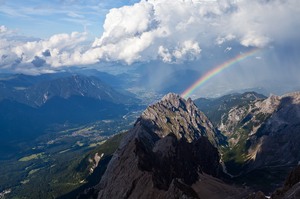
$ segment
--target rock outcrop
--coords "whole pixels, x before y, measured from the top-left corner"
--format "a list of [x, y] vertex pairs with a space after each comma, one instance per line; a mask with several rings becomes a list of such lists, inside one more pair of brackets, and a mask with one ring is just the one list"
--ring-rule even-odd
[[228, 137], [229, 148], [224, 154], [225, 161], [234, 161], [240, 164], [248, 163], [248, 169], [244, 168], [243, 172], [271, 166], [292, 166], [297, 164], [300, 159], [300, 150], [299, 146], [300, 134], [300, 92], [296, 92], [280, 96], [271, 96], [265, 100], [259, 99], [250, 103], [240, 106], [235, 106], [225, 115], [222, 118], [221, 124], [218, 129]]
[[186, 100], [175, 94], [168, 94], [159, 102], [147, 108], [123, 140], [108, 166], [106, 171], [99, 184], [95, 188], [95, 192], [98, 198], [202, 198], [208, 195], [212, 198], [240, 198], [245, 192], [225, 184], [220, 180], [216, 178], [221, 172], [219, 161], [220, 159], [218, 151], [215, 146], [218, 142], [215, 135], [215, 132], [211, 124], [204, 114], [200, 112], [191, 100]]
[[163, 97], [162, 101], [148, 107], [142, 114], [142, 115], [138, 121], [142, 121], [143, 125], [148, 128], [153, 129], [155, 134], [162, 138], [171, 133], [175, 135], [179, 139], [184, 138], [190, 143], [195, 140], [202, 136], [208, 137], [209, 141], [216, 146], [218, 141], [216, 134], [213, 126], [206, 116], [201, 112], [190, 98], [187, 101], [176, 94], [170, 93]]
[[[256, 190], [260, 190], [268, 194], [272, 192], [282, 184], [287, 174], [300, 160], [300, 92], [295, 92], [280, 96], [272, 95], [267, 98], [255, 93], [234, 94], [215, 99], [200, 99], [196, 101], [205, 113], [218, 128], [227, 138], [227, 143], [220, 148], [222, 160], [225, 166], [224, 171], [237, 178], [237, 181]], [[263, 196], [258, 193], [252, 196], [258, 198]]]

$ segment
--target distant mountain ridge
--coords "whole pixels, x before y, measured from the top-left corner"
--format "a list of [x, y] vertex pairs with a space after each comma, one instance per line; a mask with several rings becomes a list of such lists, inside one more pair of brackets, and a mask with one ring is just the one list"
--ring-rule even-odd
[[52, 74], [36, 76], [20, 75], [13, 75], [0, 78], [0, 117], [1, 135], [3, 141], [23, 139], [30, 139], [44, 133], [50, 127], [57, 126], [82, 124], [104, 119], [110, 119], [123, 116], [131, 110], [139, 108], [139, 100], [132, 96], [124, 94], [117, 91], [96, 77], [67, 73]]
[[[0, 97], [0, 100], [8, 99], [34, 107], [40, 107], [52, 98], [55, 97], [59, 97], [64, 99], [68, 99], [72, 96], [78, 96], [87, 97], [99, 100], [108, 101], [113, 103], [122, 104], [127, 104], [137, 102], [137, 100], [130, 96], [126, 96], [116, 91], [112, 88], [97, 78], [93, 76], [86, 76], [74, 74], [70, 74], [69, 76], [65, 76], [51, 79], [43, 80], [31, 85], [25, 84], [29, 81], [25, 81], [23, 88], [21, 85], [17, 87], [10, 87], [5, 85], [6, 81], [2, 81], [1, 87], [4, 91]], [[32, 77], [34, 79], [38, 77]]]
[[266, 99], [267, 97], [261, 94], [254, 92], [246, 92], [242, 94], [238, 93], [235, 93], [230, 94], [217, 98], [199, 98], [194, 100], [197, 107], [207, 115], [211, 121], [215, 126], [219, 126], [221, 124], [221, 120], [224, 114], [228, 113], [229, 110], [237, 106], [240, 106], [245, 105], [257, 100], [262, 99]]

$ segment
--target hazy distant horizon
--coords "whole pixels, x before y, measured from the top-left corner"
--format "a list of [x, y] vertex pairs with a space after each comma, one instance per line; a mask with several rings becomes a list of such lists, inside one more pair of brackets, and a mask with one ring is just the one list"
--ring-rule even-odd
[[[160, 89], [176, 80], [187, 86], [215, 67], [240, 54], [245, 53], [255, 48], [260, 49], [258, 54], [238, 63], [212, 78], [196, 90], [193, 95], [200, 98], [205, 92], [207, 96], [217, 96], [228, 92], [256, 88], [263, 88], [270, 92], [281, 93], [300, 89], [299, 75], [300, 71], [300, 39], [297, 30], [300, 30], [300, 21], [294, 17], [300, 15], [300, 6], [297, 0], [281, 1], [277, 0], [269, 1], [260, 0], [250, 1], [243, 0], [215, 1], [152, 0], [146, 1], [116, 1], [112, 3], [106, 0], [101, 2], [94, 0], [87, 2], [78, 0], [42, 1], [31, 0], [25, 3], [14, 0], [9, 1], [3, 0], [0, 4], [0, 73], [16, 73], [36, 75], [47, 73], [61, 72], [73, 67], [82, 68], [94, 68], [101, 71], [116, 74], [126, 72], [143, 76], [145, 80], [141, 86], [147, 88]], [[171, 76], [177, 73], [184, 73], [190, 70], [195, 71], [195, 76]]]

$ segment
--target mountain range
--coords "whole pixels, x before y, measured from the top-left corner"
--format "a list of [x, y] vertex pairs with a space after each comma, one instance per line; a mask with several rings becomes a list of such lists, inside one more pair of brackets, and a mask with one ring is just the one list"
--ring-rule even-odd
[[267, 98], [259, 94], [248, 92], [249, 93], [230, 95], [226, 96], [206, 102], [202, 99], [196, 100], [196, 103], [206, 114], [212, 120], [215, 125], [227, 138], [227, 147], [222, 148], [223, 154], [223, 158], [227, 166], [227, 170], [233, 175], [239, 175], [267, 168], [268, 172], [281, 168], [285, 170], [292, 166], [297, 165], [300, 159], [299, 148], [297, 143], [299, 139], [299, 117], [300, 109], [299, 92], [287, 94], [282, 96], [278, 96], [272, 95]]
[[[30, 76], [24, 75], [12, 75], [2, 76], [0, 82], [0, 104], [1, 148], [6, 149], [12, 146], [17, 146], [14, 143], [21, 141], [34, 139], [52, 129], [61, 129], [106, 119], [113, 119], [120, 118], [133, 110], [139, 109], [140, 100], [127, 92], [121, 93], [102, 81], [98, 77], [69, 73], [58, 73], [51, 75]], [[1, 153], [7, 151], [1, 149]]]
[[[38, 150], [42, 155], [49, 151], [49, 156], [41, 163], [35, 162], [26, 179], [30, 179], [31, 172], [45, 172], [54, 166], [47, 163], [49, 157], [70, 159], [72, 167], [64, 168], [60, 171], [56, 167], [56, 177], [62, 173], [67, 176], [77, 175], [85, 179], [82, 187], [75, 183], [74, 190], [66, 195], [66, 190], [71, 190], [72, 186], [67, 185], [65, 191], [55, 196], [63, 198], [131, 198], [264, 198], [265, 194], [280, 198], [289, 198], [287, 194], [295, 196], [298, 192], [298, 184], [297, 169], [291, 173], [289, 178], [285, 181], [287, 175], [300, 161], [299, 145], [300, 93], [296, 92], [280, 96], [272, 95], [268, 97], [254, 92], [247, 92], [242, 94], [235, 93], [216, 98], [185, 99], [174, 93], [167, 94], [159, 101], [149, 106], [136, 121], [133, 127], [121, 136], [109, 139], [105, 144], [95, 148], [88, 155], [84, 155], [90, 148], [72, 147], [83, 145], [79, 142], [72, 144], [72, 139], [67, 138], [66, 145], [56, 141], [59, 134], [53, 136], [54, 146], [46, 144], [43, 150]], [[41, 136], [53, 131], [59, 132], [64, 129], [71, 129], [65, 132], [72, 132], [73, 127], [98, 121], [108, 122], [122, 118], [144, 107], [138, 96], [123, 90], [119, 83], [128, 77], [124, 74], [119, 80], [116, 75], [112, 80], [118, 87], [108, 85], [111, 75], [89, 71], [85, 73], [58, 73], [51, 75], [30, 76], [24, 75], [0, 75], [0, 94], [1, 157], [5, 159], [8, 152], [15, 154], [24, 141], [31, 142]], [[55, 195], [60, 192], [55, 182], [52, 182]], [[94, 124], [82, 132], [90, 133], [90, 128], [95, 128]], [[83, 153], [73, 161], [71, 155]], [[64, 146], [73, 148], [62, 150]], [[25, 189], [30, 190], [30, 182]], [[36, 156], [28, 154], [25, 158]], [[108, 129], [114, 128], [108, 124]], [[61, 160], [58, 165], [64, 165]], [[99, 145], [94, 143], [92, 148]], [[14, 156], [7, 156], [8, 160]], [[22, 185], [18, 191], [22, 192]]]
[[[299, 106], [300, 93], [292, 93], [281, 96], [272, 96], [268, 97], [252, 92], [241, 94], [234, 94], [215, 99], [202, 99], [196, 100], [196, 104], [190, 99], [186, 100], [175, 94], [168, 94], [159, 102], [148, 107], [136, 122], [133, 128], [127, 132], [113, 156], [98, 184], [79, 196], [79, 198], [265, 198], [264, 193], [269, 194], [282, 184], [288, 172], [298, 164], [299, 158], [298, 132], [300, 111]], [[287, 179], [283, 188], [273, 193], [273, 198], [297, 198], [299, 193], [297, 170], [290, 175], [297, 175]], [[204, 113], [200, 111], [202, 105], [204, 108]], [[275, 172], [281, 169], [281, 173]], [[287, 183], [292, 179], [293, 183]], [[252, 194], [253, 190], [258, 192]]]

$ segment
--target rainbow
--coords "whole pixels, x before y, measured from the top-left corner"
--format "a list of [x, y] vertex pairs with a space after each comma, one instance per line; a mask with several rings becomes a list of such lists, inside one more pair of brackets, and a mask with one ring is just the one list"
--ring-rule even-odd
[[206, 73], [202, 76], [189, 87], [181, 94], [181, 97], [186, 98], [190, 96], [197, 88], [201, 86], [210, 79], [220, 73], [227, 68], [251, 56], [252, 56], [260, 50], [258, 49], [254, 49], [246, 53], [241, 54], [219, 65], [215, 67], [211, 70]]

